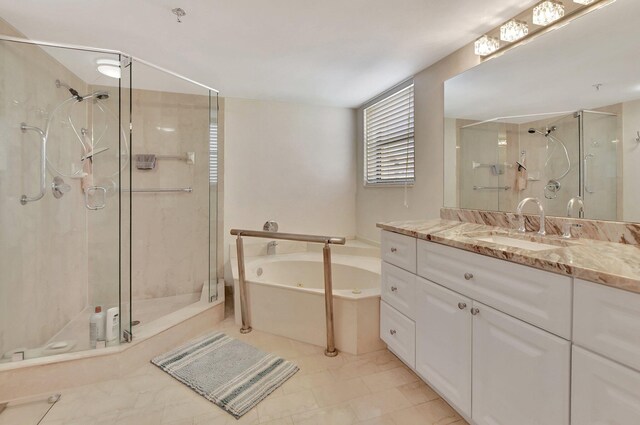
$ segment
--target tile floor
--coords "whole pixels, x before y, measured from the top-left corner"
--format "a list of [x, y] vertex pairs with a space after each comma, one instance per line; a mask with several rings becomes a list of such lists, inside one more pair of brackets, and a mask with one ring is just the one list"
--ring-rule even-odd
[[388, 351], [383, 350], [358, 356], [342, 353], [334, 358], [324, 357], [322, 348], [258, 331], [242, 336], [230, 318], [215, 327], [232, 336], [296, 362], [301, 369], [298, 373], [239, 420], [233, 417], [150, 364], [144, 366], [128, 377], [62, 391], [62, 397], [45, 416], [39, 425], [96, 425], [119, 424], [151, 425], [250, 424], [286, 425], [336, 424], [341, 425], [357, 424], [380, 425], [424, 425], [467, 424], [454, 410]]

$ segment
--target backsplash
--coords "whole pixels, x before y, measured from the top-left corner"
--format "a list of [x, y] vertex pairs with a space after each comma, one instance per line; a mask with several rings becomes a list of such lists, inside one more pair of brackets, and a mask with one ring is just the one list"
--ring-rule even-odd
[[[562, 235], [562, 225], [567, 222], [581, 224], [581, 228], [572, 228], [574, 237], [635, 245], [640, 245], [640, 224], [622, 222], [556, 217], [546, 217], [545, 222], [547, 234], [552, 235]], [[440, 208], [440, 219], [467, 222], [514, 229], [518, 228], [518, 218], [516, 213], [452, 208]], [[539, 219], [538, 215], [524, 214], [527, 231], [536, 231], [539, 227]]]

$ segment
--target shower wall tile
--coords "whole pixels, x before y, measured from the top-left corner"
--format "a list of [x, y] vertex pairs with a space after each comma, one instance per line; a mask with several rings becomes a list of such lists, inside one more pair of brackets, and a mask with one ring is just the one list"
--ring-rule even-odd
[[[209, 98], [205, 96], [134, 89], [133, 94], [132, 188], [172, 188], [193, 187], [192, 193], [133, 193], [132, 198], [132, 296], [134, 300], [163, 297], [192, 293], [200, 293], [202, 286], [209, 279], [209, 174], [208, 170], [209, 142]], [[93, 215], [90, 238], [91, 253], [90, 264], [90, 299], [117, 303], [117, 294], [110, 293], [107, 280], [111, 278], [101, 266], [112, 262], [104, 256], [117, 256], [117, 251], [98, 247], [117, 243], [118, 235], [100, 229], [110, 229], [117, 216], [109, 212], [108, 208], [117, 208], [117, 202], [112, 202], [98, 214]], [[183, 155], [187, 152], [195, 152], [195, 164], [191, 165], [182, 160], [158, 159], [154, 170], [136, 170], [135, 154]]]

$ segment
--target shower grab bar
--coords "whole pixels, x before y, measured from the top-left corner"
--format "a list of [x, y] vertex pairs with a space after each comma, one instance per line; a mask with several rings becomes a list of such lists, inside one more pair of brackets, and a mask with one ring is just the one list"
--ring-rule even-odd
[[44, 132], [39, 128], [34, 126], [30, 126], [23, 122], [20, 125], [21, 132], [25, 133], [28, 131], [33, 131], [39, 134], [41, 141], [41, 151], [40, 174], [40, 191], [37, 196], [30, 197], [25, 194], [22, 195], [20, 199], [20, 204], [25, 205], [29, 202], [33, 202], [39, 200], [45, 196], [46, 192], [46, 152], [47, 138]]
[[192, 193], [194, 188], [188, 187], [185, 188], [156, 188], [122, 189], [123, 192], [140, 193], [166, 193], [181, 192]]
[[335, 344], [332, 284], [331, 257], [330, 244], [344, 245], [347, 240], [343, 237], [337, 237], [313, 235], [271, 232], [267, 231], [244, 230], [238, 229], [231, 229], [230, 234], [238, 237], [236, 241], [238, 264], [238, 270], [239, 290], [242, 325], [240, 333], [249, 333], [252, 329], [249, 323], [246, 293], [246, 286], [243, 242], [242, 237], [252, 237], [318, 243], [324, 244], [323, 251], [324, 277], [325, 311], [327, 338], [327, 346], [325, 350], [325, 355], [332, 358], [338, 354]]
[[473, 190], [502, 190], [507, 191], [511, 189], [511, 187], [509, 186], [473, 186]]

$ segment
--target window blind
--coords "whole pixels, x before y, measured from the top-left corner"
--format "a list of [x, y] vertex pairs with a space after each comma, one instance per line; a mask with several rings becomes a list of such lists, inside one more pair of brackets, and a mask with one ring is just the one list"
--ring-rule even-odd
[[365, 130], [365, 181], [367, 185], [386, 184], [413, 184], [415, 180], [414, 170], [415, 160], [414, 127], [414, 95], [413, 84], [403, 88], [368, 107], [364, 110]]
[[209, 180], [210, 184], [217, 184], [218, 168], [218, 134], [217, 132], [218, 128], [217, 123], [211, 123], [209, 137], [210, 137], [209, 144]]

